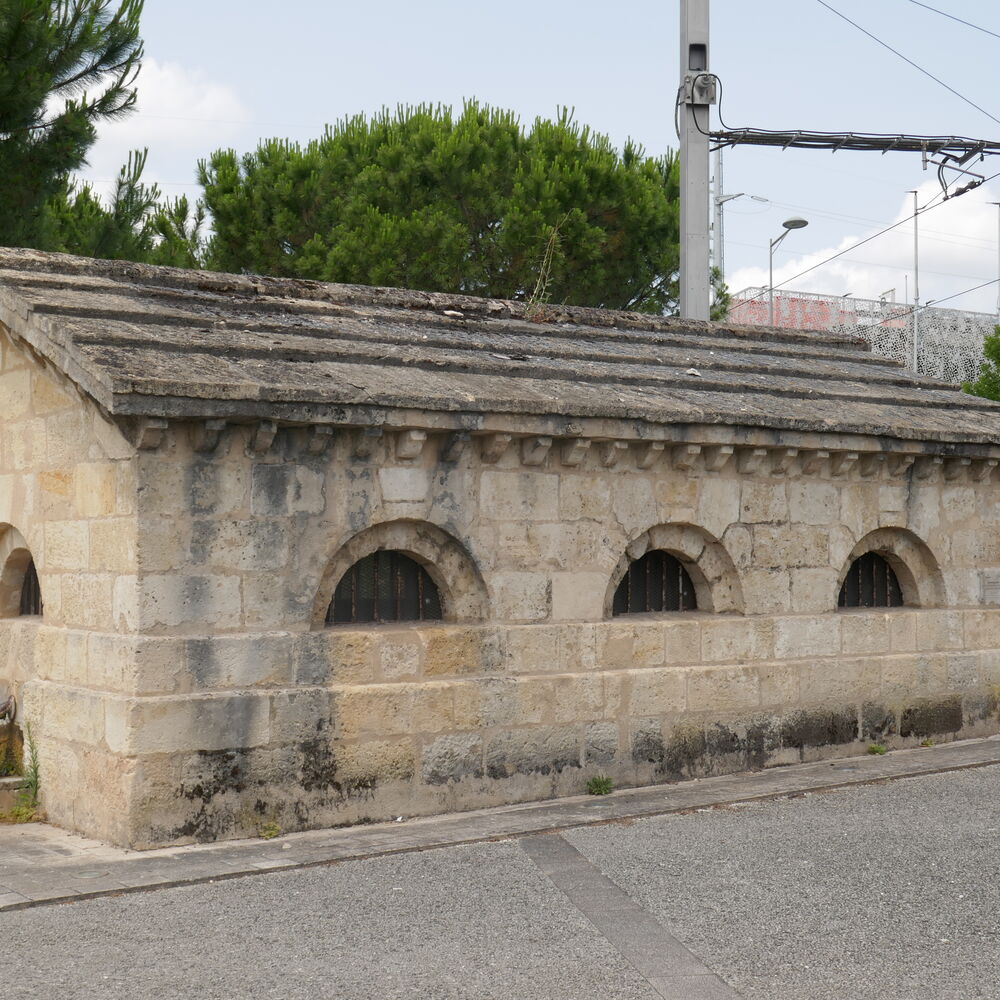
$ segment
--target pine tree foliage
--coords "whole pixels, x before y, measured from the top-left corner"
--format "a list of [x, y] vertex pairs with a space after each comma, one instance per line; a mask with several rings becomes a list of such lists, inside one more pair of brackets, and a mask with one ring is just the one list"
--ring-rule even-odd
[[984, 339], [984, 353], [986, 360], [980, 364], [980, 377], [973, 382], [964, 382], [962, 387], [965, 392], [1000, 402], [1000, 326], [996, 326], [993, 334], [987, 335]]
[[[283, 140], [264, 141], [255, 152], [239, 157], [233, 150], [218, 150], [198, 167], [215, 230], [206, 251], [209, 267], [324, 280], [527, 299], [537, 290], [543, 268], [546, 301], [656, 312], [676, 312], [679, 253], [679, 164], [674, 154], [652, 159], [630, 142], [618, 153], [608, 138], [576, 123], [568, 111], [523, 129], [514, 114], [469, 101], [457, 116], [448, 107], [423, 105], [343, 120], [305, 147]], [[719, 288], [719, 307], [724, 309], [724, 290]]]
[[52, 220], [45, 203], [66, 193], [68, 173], [82, 166], [101, 122], [119, 119], [132, 110], [137, 96], [133, 85], [143, 56], [138, 24], [144, 0], [0, 0], [0, 177], [0, 245], [44, 247], [51, 235], [45, 228]]

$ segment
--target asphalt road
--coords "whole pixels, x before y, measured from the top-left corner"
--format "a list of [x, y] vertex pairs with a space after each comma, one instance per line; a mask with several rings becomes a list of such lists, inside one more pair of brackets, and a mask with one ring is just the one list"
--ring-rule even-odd
[[[655, 1000], [660, 995], [513, 841], [504, 841], [89, 901], [0, 913], [0, 996], [5, 1000], [188, 1000], [397, 1000]], [[1000, 1000], [1000, 767], [989, 767], [785, 800], [571, 831], [563, 836], [739, 992], [751, 1000], [863, 1000], [883, 996], [906, 1000]]]

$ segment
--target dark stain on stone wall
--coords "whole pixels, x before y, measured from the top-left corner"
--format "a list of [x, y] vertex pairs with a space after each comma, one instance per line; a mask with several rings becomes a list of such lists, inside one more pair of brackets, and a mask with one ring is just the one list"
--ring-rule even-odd
[[780, 725], [780, 738], [782, 746], [800, 749], [807, 747], [817, 747], [832, 744], [839, 744], [852, 742], [858, 739], [858, 714], [856, 708], [849, 706], [835, 710], [815, 709], [797, 711], [782, 718]]
[[863, 704], [861, 716], [862, 720], [862, 727], [861, 731], [862, 739], [874, 742], [880, 742], [885, 738], [896, 734], [898, 730], [896, 715], [893, 710], [879, 703], [869, 702]]
[[963, 725], [963, 710], [961, 698], [957, 695], [938, 699], [922, 699], [912, 703], [903, 709], [900, 721], [900, 735], [904, 737], [933, 735], [960, 731]]

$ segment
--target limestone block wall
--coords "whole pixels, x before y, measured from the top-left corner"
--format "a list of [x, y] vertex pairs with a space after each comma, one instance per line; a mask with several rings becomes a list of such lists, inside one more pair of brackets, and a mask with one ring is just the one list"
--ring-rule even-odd
[[[895, 745], [997, 731], [998, 599], [996, 462], [919, 453], [862, 455], [814, 438], [808, 446], [674, 443], [412, 430], [389, 432], [223, 425], [172, 425], [137, 454], [136, 648], [126, 692], [106, 702], [107, 746], [135, 768], [125, 841], [137, 846], [249, 835], [270, 821], [288, 830], [581, 792], [590, 773], [608, 773], [621, 785], [787, 762], [831, 752], [859, 751], [875, 739]], [[353, 562], [379, 547], [405, 551], [425, 565], [442, 592], [445, 623], [324, 627], [323, 618], [336, 584]], [[613, 591], [629, 563], [653, 547], [679, 556], [693, 577], [700, 610], [694, 614], [611, 618]], [[892, 561], [911, 611], [837, 612], [839, 587], [852, 558], [874, 548]]]
[[[121, 841], [125, 839], [134, 761], [113, 752], [105, 738], [105, 707], [108, 699], [122, 693], [132, 669], [133, 643], [129, 636], [135, 608], [136, 502], [134, 451], [119, 429], [78, 393], [64, 376], [44, 366], [23, 347], [15, 344], [0, 330], [0, 698], [14, 692], [20, 704], [18, 724], [29, 721], [40, 751], [45, 807], [54, 822]], [[42, 617], [17, 617], [20, 589], [29, 559], [35, 561], [45, 611]]]

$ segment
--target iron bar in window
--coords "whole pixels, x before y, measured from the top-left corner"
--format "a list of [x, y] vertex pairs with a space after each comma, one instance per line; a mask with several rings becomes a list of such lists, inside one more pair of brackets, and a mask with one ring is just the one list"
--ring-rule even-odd
[[351, 567], [339, 582], [326, 616], [326, 624], [338, 624], [440, 620], [442, 616], [439, 591], [425, 568], [404, 554], [393, 551], [378, 551], [360, 560]]
[[667, 611], [671, 612], [695, 610], [696, 606], [695, 590], [689, 574], [679, 560], [671, 554], [661, 551], [652, 551], [632, 563], [616, 590], [613, 605], [613, 614], [617, 615]]

